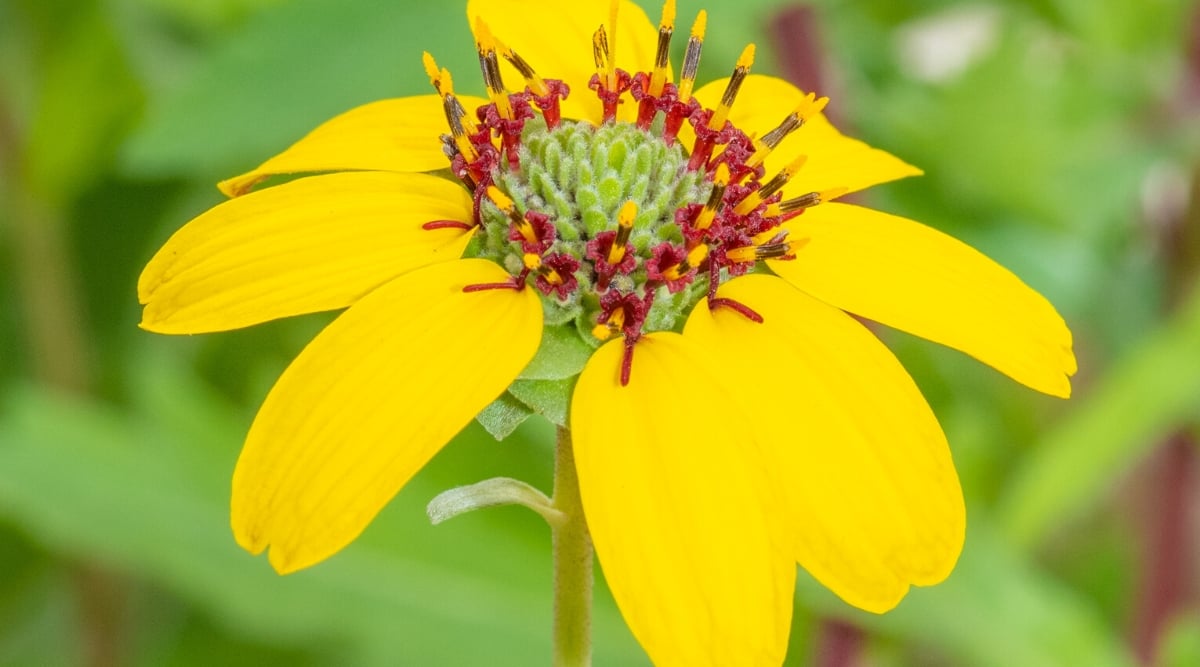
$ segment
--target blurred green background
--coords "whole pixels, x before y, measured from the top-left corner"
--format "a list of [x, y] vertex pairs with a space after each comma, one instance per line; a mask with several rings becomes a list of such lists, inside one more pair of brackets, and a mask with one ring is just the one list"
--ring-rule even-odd
[[[551, 428], [532, 419], [500, 444], [474, 423], [407, 487], [356, 544], [323, 565], [282, 579], [234, 545], [227, 521], [229, 481], [242, 437], [273, 379], [330, 316], [306, 317], [219, 335], [168, 338], [139, 331], [135, 281], [143, 264], [174, 229], [221, 199], [213, 183], [245, 170], [341, 110], [375, 99], [428, 92], [419, 54], [429, 48], [465, 91], [481, 88], [461, 2], [383, 0], [0, 0], [0, 665], [523, 665], [548, 663], [550, 615], [549, 534], [535, 514], [511, 507], [477, 512], [433, 528], [424, 516], [424, 503], [445, 488], [506, 474], [549, 488]], [[801, 575], [789, 665], [1200, 666], [1197, 560], [1200, 524], [1196, 437], [1200, 414], [1200, 293], [1194, 290], [1200, 233], [1200, 13], [1186, 0], [826, 1], [803, 5], [777, 0], [682, 1], [681, 24], [705, 6], [711, 14], [701, 81], [724, 75], [747, 40], [759, 43], [758, 72], [789, 73], [834, 98], [829, 112], [846, 130], [925, 168], [925, 177], [874, 189], [862, 201], [951, 232], [1008, 266], [1054, 302], [1074, 330], [1081, 370], [1070, 402], [1038, 396], [959, 354], [890, 331], [881, 332], [924, 389], [950, 438], [969, 505], [970, 528], [959, 567], [944, 585], [913, 591], [895, 612], [879, 617], [856, 613]], [[595, 612], [597, 665], [647, 663], [603, 589]]]

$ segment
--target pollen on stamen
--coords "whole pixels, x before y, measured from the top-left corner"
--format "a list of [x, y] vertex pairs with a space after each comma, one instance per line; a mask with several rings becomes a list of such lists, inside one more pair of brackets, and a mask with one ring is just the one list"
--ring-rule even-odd
[[[478, 158], [478, 152], [469, 136], [478, 132], [478, 127], [453, 92], [453, 81], [450, 73], [446, 68], [439, 69], [435, 60], [429, 52], [423, 52], [423, 64], [431, 83], [443, 100], [443, 109], [451, 134], [448, 156], [452, 157], [454, 151], [462, 155], [467, 164], [473, 162]], [[474, 188], [474, 182], [468, 177], [470, 187]]]
[[661, 95], [667, 79], [670, 44], [674, 29], [676, 6], [675, 0], [667, 0], [663, 7], [662, 17], [660, 23], [657, 47], [653, 72], [650, 80], [649, 93], [653, 96]]
[[678, 97], [681, 102], [686, 102], [690, 100], [698, 70], [706, 27], [707, 13], [702, 9], [698, 14], [692, 27], [685, 55], [678, 87]]
[[752, 42], [745, 47], [738, 59], [733, 73], [722, 96], [720, 103], [708, 123], [708, 128], [719, 131], [724, 125], [742, 84], [749, 73], [754, 61], [755, 51], [755, 46]]
[[747, 162], [748, 167], [755, 168], [788, 136], [797, 130], [823, 109], [829, 101], [827, 97], [817, 99], [814, 94], [809, 93], [793, 112], [783, 119], [780, 124], [754, 143], [756, 151]]
[[513, 50], [496, 39], [501, 55], [518, 70], [533, 93], [538, 96], [547, 96], [550, 91], [544, 80], [537, 73], [528, 62]]
[[485, 85], [490, 99], [496, 106], [497, 113], [504, 119], [511, 119], [513, 115], [511, 104], [500, 73], [497, 56], [496, 41], [490, 30], [481, 18], [477, 18], [475, 24], [476, 44]]
[[746, 196], [735, 208], [735, 212], [740, 215], [747, 215], [763, 203], [763, 201], [776, 193], [803, 167], [807, 160], [807, 155], [801, 155], [760, 188]]
[[713, 189], [706, 204], [693, 224], [694, 228], [701, 231], [709, 229], [722, 202], [724, 194], [730, 179], [730, 172], [726, 163], [722, 162], [717, 167], [713, 180]]
[[621, 332], [625, 323], [625, 309], [618, 307], [601, 323], [596, 325], [592, 330], [593, 336], [602, 341]]
[[625, 254], [626, 245], [631, 234], [634, 220], [637, 214], [637, 204], [631, 200], [623, 203], [618, 215], [618, 230], [608, 254], [607, 260], [610, 265], [616, 265], [620, 264]]
[[839, 198], [847, 193], [848, 189], [844, 187], [837, 187], [818, 192], [810, 192], [800, 196], [779, 202], [768, 207], [767, 214], [777, 216], [792, 214]]
[[442, 72], [437, 66], [435, 59], [428, 51], [424, 51], [422, 57], [423, 65], [426, 73], [432, 85], [439, 94], [443, 94], [442, 82], [441, 78]]
[[700, 244], [689, 250], [683, 261], [663, 271], [664, 276], [669, 280], [674, 281], [679, 280], [694, 268], [698, 267], [707, 257], [709, 249], [706, 244]]
[[515, 208], [513, 200], [507, 196], [504, 192], [494, 185], [487, 186], [487, 196], [499, 209], [507, 214], [511, 215]]

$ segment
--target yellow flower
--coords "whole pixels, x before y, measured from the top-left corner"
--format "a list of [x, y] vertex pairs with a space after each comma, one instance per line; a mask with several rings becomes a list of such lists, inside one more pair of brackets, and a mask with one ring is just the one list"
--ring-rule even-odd
[[[285, 573], [312, 565], [343, 549], [438, 450], [514, 381], [538, 351], [545, 327], [571, 332], [594, 348], [574, 385], [569, 416], [584, 510], [609, 586], [636, 637], [658, 664], [778, 664], [786, 651], [796, 562], [853, 606], [880, 613], [896, 605], [911, 585], [933, 585], [948, 576], [962, 547], [966, 514], [948, 446], [933, 413], [899, 362], [849, 312], [958, 349], [1041, 392], [1067, 397], [1075, 367], [1069, 330], [1050, 304], [1002, 267], [946, 235], [915, 222], [830, 199], [920, 171], [836, 131], [820, 113], [825, 102], [777, 79], [749, 74], [754, 48], [745, 50], [731, 77], [692, 90], [705, 28], [703, 11], [694, 24], [678, 84], [666, 58], [676, 7], [669, 1], [658, 29], [629, 1], [472, 0], [468, 6], [489, 98], [456, 94], [449, 73], [425, 59], [438, 94], [374, 102], [336, 117], [256, 169], [220, 184], [230, 198], [187, 224], [152, 259], [138, 283], [146, 330], [167, 333], [217, 332], [302, 313], [348, 308], [285, 370], [256, 417], [233, 476], [232, 523], [238, 542]], [[328, 172], [249, 192], [271, 175]]]

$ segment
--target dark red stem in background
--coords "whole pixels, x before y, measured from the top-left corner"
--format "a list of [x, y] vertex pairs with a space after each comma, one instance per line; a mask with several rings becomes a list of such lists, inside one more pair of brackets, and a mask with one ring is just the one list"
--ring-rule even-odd
[[1141, 664], [1151, 665], [1156, 663], [1157, 650], [1175, 615], [1183, 606], [1189, 595], [1189, 584], [1192, 580], [1193, 547], [1190, 532], [1194, 519], [1191, 498], [1196, 481], [1197, 441], [1189, 434], [1181, 431], [1173, 435], [1152, 457], [1150, 479], [1144, 488], [1145, 499], [1142, 544], [1144, 552], [1139, 600], [1133, 638], [1134, 650]]
[[861, 629], [847, 622], [836, 620], [827, 620], [822, 623], [820, 641], [816, 649], [814, 664], [820, 667], [853, 667], [858, 664], [858, 659], [865, 637]]

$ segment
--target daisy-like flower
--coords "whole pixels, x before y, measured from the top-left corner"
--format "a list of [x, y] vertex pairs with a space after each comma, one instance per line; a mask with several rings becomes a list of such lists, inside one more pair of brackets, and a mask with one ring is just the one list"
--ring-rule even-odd
[[[260, 167], [219, 185], [229, 198], [179, 230], [149, 263], [138, 285], [146, 329], [164, 333], [217, 332], [302, 313], [348, 308], [297, 357], [272, 389], [254, 421], [233, 476], [232, 523], [238, 542], [285, 574], [314, 564], [343, 549], [438, 450], [517, 379], [548, 379], [529, 370], [569, 350], [586, 350], [554, 386], [570, 387], [568, 419], [583, 510], [608, 583], [633, 633], [657, 664], [778, 664], [785, 655], [797, 563], [851, 605], [879, 613], [894, 607], [912, 585], [932, 585], [947, 577], [962, 547], [966, 512], [947, 443], [929, 406], [897, 360], [851, 313], [958, 349], [1039, 392], [1066, 397], [1075, 368], [1070, 332], [1050, 304], [1003, 267], [936, 230], [906, 219], [835, 201], [840, 195], [921, 172], [891, 155], [839, 134], [820, 113], [826, 102], [775, 78], [750, 74], [754, 50], [747, 46], [729, 78], [695, 88], [706, 22], [701, 11], [691, 29], [678, 81], [668, 61], [676, 4], [668, 0], [658, 29], [629, 1], [471, 0], [467, 7], [488, 97], [462, 96], [428, 53], [424, 63], [436, 94], [375, 102], [336, 117]], [[252, 191], [269, 176], [320, 173]]]

